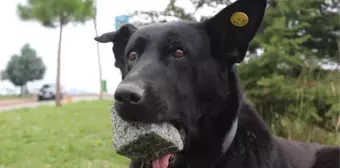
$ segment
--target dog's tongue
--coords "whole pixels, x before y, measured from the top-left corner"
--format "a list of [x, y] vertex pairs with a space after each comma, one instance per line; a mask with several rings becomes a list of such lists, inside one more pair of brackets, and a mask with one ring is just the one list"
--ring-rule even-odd
[[168, 168], [169, 162], [170, 157], [172, 157], [172, 154], [167, 154], [165, 155], [160, 158], [156, 160], [155, 160], [152, 162], [153, 168]]

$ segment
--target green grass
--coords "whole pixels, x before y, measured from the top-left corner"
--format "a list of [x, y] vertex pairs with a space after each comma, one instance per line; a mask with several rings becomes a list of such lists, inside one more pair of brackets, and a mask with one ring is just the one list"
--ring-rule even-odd
[[92, 102], [82, 102], [65, 105], [61, 108], [57, 108], [53, 106], [46, 106], [33, 109], [24, 109], [11, 112], [6, 112], [0, 113], [0, 168], [95, 168], [127, 168], [128, 159], [118, 155], [114, 152], [112, 144], [112, 132], [110, 120], [110, 110], [112, 101], [94, 101]]

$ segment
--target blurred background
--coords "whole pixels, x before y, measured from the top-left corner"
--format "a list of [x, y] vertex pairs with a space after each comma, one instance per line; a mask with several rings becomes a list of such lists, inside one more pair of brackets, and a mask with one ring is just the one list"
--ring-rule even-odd
[[[201, 21], [210, 17], [235, 0], [96, 0], [1, 0], [0, 5], [0, 73], [0, 167], [72, 167], [126, 167], [127, 160], [116, 155], [111, 148], [111, 134], [108, 111], [112, 103], [112, 95], [121, 78], [119, 70], [114, 67], [114, 56], [112, 52], [112, 44], [97, 44], [93, 39], [96, 35], [115, 30], [125, 23], [130, 23], [141, 26], [155, 22], [182, 20]], [[270, 126], [273, 134], [287, 138], [308, 142], [314, 142], [340, 145], [339, 131], [340, 125], [340, 15], [340, 0], [268, 0], [268, 8], [262, 27], [250, 46], [246, 61], [238, 65], [238, 70], [245, 95]], [[60, 108], [53, 107], [54, 99]], [[42, 102], [35, 102], [38, 100], [53, 100]], [[45, 139], [50, 142], [38, 143]], [[25, 148], [27, 153], [20, 153]]]
[[[0, 1], [1, 14], [0, 19], [6, 21], [6, 24], [2, 24], [0, 34], [1, 38], [0, 42], [1, 48], [0, 65], [0, 69], [4, 70], [11, 57], [16, 54], [20, 54], [20, 50], [25, 44], [29, 44], [32, 48], [36, 50], [37, 54], [43, 61], [46, 67], [46, 71], [43, 79], [27, 83], [28, 89], [33, 91], [39, 88], [45, 83], [55, 83], [57, 71], [57, 56], [59, 32], [58, 26], [57, 28], [44, 27], [39, 21], [32, 21], [24, 22], [18, 15], [17, 4], [27, 4], [26, 0], [14, 0], [6, 1]], [[62, 84], [68, 91], [73, 89], [85, 92], [98, 93], [99, 89], [99, 82], [97, 82], [99, 77], [98, 70], [96, 44], [94, 40], [95, 34], [94, 25], [92, 20], [88, 19], [85, 23], [75, 23], [71, 22], [64, 27], [62, 41], [61, 78]], [[102, 33], [115, 30], [115, 16], [120, 15], [128, 14], [128, 11], [147, 9], [156, 9], [160, 10], [166, 6], [167, 2], [154, 0], [140, 1], [129, 0], [127, 1], [101, 0], [97, 0], [97, 17], [98, 33]], [[108, 88], [109, 92], [113, 92], [117, 84], [120, 80], [120, 76], [119, 71], [114, 68], [114, 57], [112, 53], [112, 44], [100, 46], [101, 57], [103, 73], [103, 77], [108, 81]], [[14, 90], [18, 93], [19, 89], [11, 85], [11, 81], [1, 81], [0, 93], [7, 89]]]

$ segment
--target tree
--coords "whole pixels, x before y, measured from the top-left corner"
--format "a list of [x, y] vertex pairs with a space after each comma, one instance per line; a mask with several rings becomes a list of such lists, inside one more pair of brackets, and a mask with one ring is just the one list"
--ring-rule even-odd
[[37, 55], [36, 51], [32, 48], [31, 48], [29, 44], [25, 44], [22, 48], [21, 50], [21, 54], [12, 56], [5, 69], [2, 74], [4, 74], [5, 79], [9, 79], [14, 86], [19, 86], [21, 89], [20, 95], [22, 95], [25, 90], [25, 85], [26, 87], [27, 82], [43, 79], [46, 69], [46, 68], [41, 58], [37, 56]]
[[[338, 24], [340, 8], [340, 0], [310, 0], [312, 1], [304, 0], [297, 0], [281, 1], [269, 0], [269, 7], [267, 11], [262, 30], [259, 37], [263, 40], [267, 41], [271, 38], [264, 32], [268, 27], [272, 26], [276, 18], [285, 17], [285, 27], [290, 30], [290, 34], [287, 33], [282, 37], [288, 39], [293, 38], [297, 38], [305, 36], [310, 36], [299, 46], [308, 50], [309, 58], [314, 57], [320, 61], [328, 63], [340, 63], [338, 58], [339, 52], [337, 46], [337, 40], [339, 40], [340, 34], [340, 25]], [[252, 48], [260, 47], [257, 39]]]
[[53, 28], [59, 27], [59, 39], [58, 43], [57, 66], [57, 76], [56, 81], [57, 85], [56, 96], [56, 106], [61, 106], [60, 87], [61, 51], [63, 27], [70, 23], [85, 23], [85, 21], [92, 19], [94, 14], [93, 7], [93, 0], [28, 0], [28, 4], [23, 5], [19, 4], [17, 7], [19, 17], [24, 21], [35, 20], [41, 23], [44, 27]]

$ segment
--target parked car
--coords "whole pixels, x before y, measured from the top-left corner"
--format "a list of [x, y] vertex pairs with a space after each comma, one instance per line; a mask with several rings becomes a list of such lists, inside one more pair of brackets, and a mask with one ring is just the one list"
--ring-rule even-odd
[[[56, 91], [57, 85], [55, 84], [45, 84], [39, 89], [38, 100], [38, 101], [49, 100], [55, 100], [56, 98]], [[60, 90], [61, 96], [61, 98], [62, 100], [65, 94], [64, 88], [62, 86], [61, 88], [61, 92]]]

